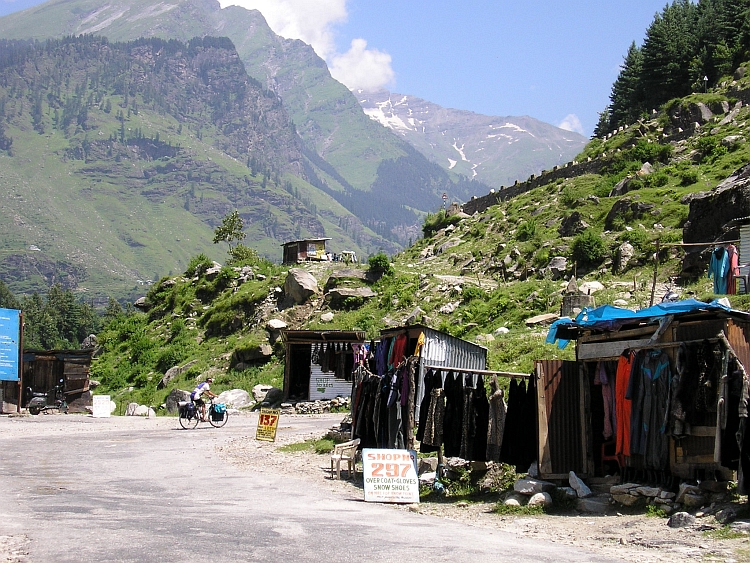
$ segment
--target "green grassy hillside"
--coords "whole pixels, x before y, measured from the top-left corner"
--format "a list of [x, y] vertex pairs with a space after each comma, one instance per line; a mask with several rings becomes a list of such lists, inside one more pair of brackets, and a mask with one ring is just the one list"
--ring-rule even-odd
[[366, 254], [388, 245], [345, 209], [305, 181], [298, 138], [278, 98], [247, 77], [231, 44], [224, 40], [199, 40], [188, 45], [157, 40], [115, 45], [89, 36], [31, 47], [5, 42], [0, 57], [0, 183], [6, 188], [0, 191], [0, 276], [17, 292], [40, 290], [53, 283], [100, 295], [123, 295], [145, 281], [183, 270], [190, 258], [201, 251], [219, 259], [225, 251], [212, 245], [213, 230], [229, 210], [239, 209], [245, 223], [247, 235], [262, 255], [278, 260], [280, 243], [304, 236], [334, 236], [333, 252], [351, 248]]
[[[541, 314], [558, 313], [570, 276], [575, 275], [580, 285], [589, 282], [597, 305], [612, 304], [638, 309], [660, 300], [669, 287], [683, 298], [713, 299], [712, 282], [704, 275], [692, 279], [680, 278], [684, 250], [679, 246], [690, 208], [690, 194], [712, 189], [740, 167], [750, 162], [750, 147], [743, 135], [750, 118], [750, 108], [736, 102], [749, 85], [746, 81], [726, 81], [725, 88], [667, 103], [651, 120], [638, 122], [602, 139], [592, 140], [577, 160], [589, 163], [590, 173], [558, 179], [471, 216], [439, 212], [426, 217], [423, 237], [391, 260], [392, 272], [371, 285], [351, 275], [330, 283], [331, 274], [342, 265], [302, 265], [317, 277], [319, 285], [369, 286], [378, 295], [370, 300], [351, 298], [334, 307], [321, 295], [302, 305], [278, 308], [279, 295], [274, 288], [283, 286], [287, 268], [257, 265], [269, 277], [239, 286], [229, 268], [220, 282], [182, 275], [150, 292], [151, 313], [119, 317], [103, 334], [104, 353], [93, 370], [113, 393], [128, 384], [136, 387], [129, 397], [153, 403], [161, 402], [173, 386], [188, 388], [196, 378], [210, 371], [217, 376], [218, 388], [249, 387], [259, 381], [281, 385], [283, 351], [276, 345], [271, 356], [253, 365], [237, 365], [237, 361], [270, 341], [264, 323], [271, 318], [283, 319], [292, 329], [363, 329], [371, 339], [382, 329], [417, 321], [488, 347], [490, 368], [519, 372], [530, 371], [534, 358], [573, 358], [572, 346], [562, 350], [544, 343], [548, 326], [526, 322]], [[717, 112], [698, 127], [686, 132], [678, 125], [699, 103], [711, 104]], [[155, 388], [165, 368], [195, 359], [196, 365], [165, 389]], [[627, 242], [633, 248], [633, 258], [621, 269], [617, 267], [617, 249]], [[733, 306], [744, 310], [750, 303], [748, 295], [729, 296]], [[557, 273], [549, 267], [555, 257], [567, 259], [567, 265]], [[611, 191], [625, 180], [630, 191], [619, 195]], [[333, 313], [333, 320], [322, 320], [323, 313]], [[168, 358], [159, 351], [176, 349]]]

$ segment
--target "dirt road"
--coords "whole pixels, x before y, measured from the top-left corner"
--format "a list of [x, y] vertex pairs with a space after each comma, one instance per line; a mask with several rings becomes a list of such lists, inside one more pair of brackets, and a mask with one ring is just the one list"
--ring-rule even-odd
[[429, 559], [436, 561], [629, 561], [633, 563], [686, 561], [743, 561], [747, 539], [720, 540], [705, 536], [699, 529], [671, 530], [663, 519], [629, 516], [566, 516], [517, 517], [494, 515], [491, 503], [428, 503], [407, 507], [365, 504], [360, 485], [329, 479], [327, 457], [308, 452], [282, 453], [279, 445], [320, 437], [341, 415], [283, 417], [276, 444], [254, 441], [256, 415], [232, 417], [225, 428], [214, 429], [205, 424], [192, 431], [179, 430], [176, 419], [124, 417], [105, 419], [56, 415], [20, 418], [0, 417], [0, 562], [117, 561], [326, 561]]

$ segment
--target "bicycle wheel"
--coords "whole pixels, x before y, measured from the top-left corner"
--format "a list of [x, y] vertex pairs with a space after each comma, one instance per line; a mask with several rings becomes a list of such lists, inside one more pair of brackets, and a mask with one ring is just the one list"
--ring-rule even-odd
[[222, 418], [217, 420], [215, 417], [219, 416], [213, 412], [213, 409], [210, 410], [208, 417], [211, 425], [217, 428], [223, 427], [226, 423], [228, 419], [228, 413], [226, 410], [221, 414]]
[[181, 410], [179, 417], [179, 423], [183, 429], [192, 429], [196, 427], [199, 421], [200, 417], [199, 413], [195, 410], [192, 415], [185, 410]]

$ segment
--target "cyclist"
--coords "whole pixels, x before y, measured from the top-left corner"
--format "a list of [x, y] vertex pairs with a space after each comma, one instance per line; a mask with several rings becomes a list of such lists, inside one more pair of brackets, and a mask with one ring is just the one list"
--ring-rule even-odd
[[191, 399], [200, 410], [201, 414], [201, 420], [205, 422], [206, 420], [206, 407], [205, 402], [202, 397], [206, 395], [210, 398], [214, 398], [218, 396], [210, 391], [210, 386], [213, 382], [213, 378], [207, 378], [206, 381], [197, 385], [191, 394]]

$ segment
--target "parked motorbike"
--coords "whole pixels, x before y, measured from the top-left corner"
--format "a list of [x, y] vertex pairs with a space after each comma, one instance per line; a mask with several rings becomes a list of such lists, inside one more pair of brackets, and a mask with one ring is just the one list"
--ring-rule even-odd
[[[48, 393], [40, 392], [34, 392], [31, 387], [27, 387], [27, 396], [30, 397], [27, 406], [29, 413], [33, 415], [37, 415], [41, 412], [51, 410], [57, 410], [62, 413], [67, 413], [68, 407], [63, 389], [63, 380], [61, 379], [54, 389]], [[50, 395], [53, 395], [54, 399], [50, 400]]]

